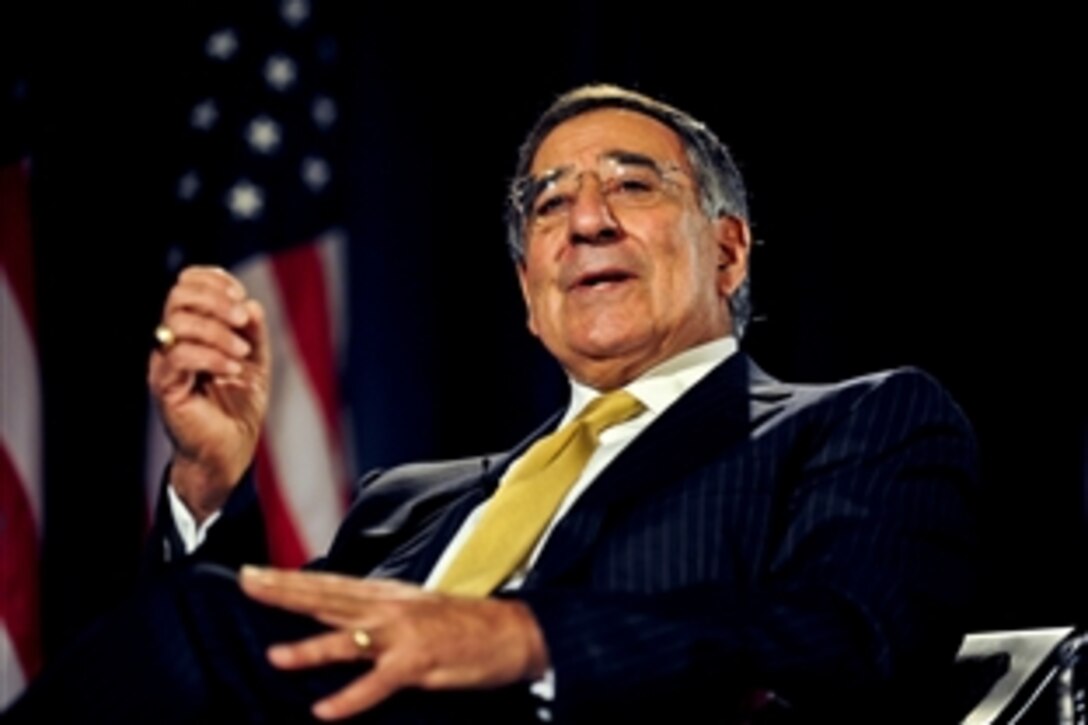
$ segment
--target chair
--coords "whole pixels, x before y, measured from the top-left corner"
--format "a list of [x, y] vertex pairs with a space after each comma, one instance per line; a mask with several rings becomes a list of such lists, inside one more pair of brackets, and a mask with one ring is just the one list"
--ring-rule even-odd
[[1028, 725], [1059, 723], [1063, 725], [1088, 722], [1088, 711], [1083, 684], [1088, 663], [1088, 634], [1081, 633], [1072, 627], [972, 633], [967, 636], [957, 656], [952, 689], [955, 693], [957, 713], [966, 713], [962, 720], [963, 725], [1013, 724]]

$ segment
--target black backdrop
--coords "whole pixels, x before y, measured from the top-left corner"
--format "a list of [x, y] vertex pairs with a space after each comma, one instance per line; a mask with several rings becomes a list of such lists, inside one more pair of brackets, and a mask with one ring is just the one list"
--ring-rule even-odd
[[[501, 203], [520, 135], [556, 92], [599, 79], [634, 86], [700, 116], [731, 145], [749, 182], [756, 236], [763, 241], [752, 260], [757, 314], [745, 347], [773, 374], [791, 380], [828, 380], [889, 366], [919, 364], [946, 383], [976, 426], [982, 450], [987, 568], [986, 595], [974, 621], [978, 627], [1056, 624], [1079, 619], [1084, 602], [1074, 594], [1085, 548], [1086, 358], [1080, 347], [1085, 296], [1077, 258], [1084, 239], [1075, 137], [1073, 54], [1062, 17], [784, 16], [757, 24], [731, 14], [728, 24], [660, 5], [651, 13], [599, 0], [520, 10], [389, 8], [346, 11], [341, 26], [351, 68], [349, 167], [353, 343], [349, 384], [358, 467], [497, 449], [515, 441], [563, 398], [562, 377], [524, 330], [523, 311], [502, 242]], [[33, 81], [34, 204], [47, 443], [45, 622], [48, 645], [54, 649], [131, 584], [143, 530], [142, 459], [146, 349], [165, 289], [163, 207], [173, 181], [160, 161], [186, 10], [153, 3], [77, 9], [45, 2], [30, 23], [7, 15], [15, 49]], [[468, 368], [455, 367], [466, 349], [474, 352]]]

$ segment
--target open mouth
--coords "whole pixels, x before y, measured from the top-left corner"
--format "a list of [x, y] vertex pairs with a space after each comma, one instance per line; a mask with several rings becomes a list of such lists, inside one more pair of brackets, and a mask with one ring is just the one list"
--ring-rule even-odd
[[624, 282], [634, 278], [635, 275], [625, 271], [616, 269], [609, 269], [587, 273], [579, 276], [571, 287], [573, 289], [588, 289], [599, 288]]

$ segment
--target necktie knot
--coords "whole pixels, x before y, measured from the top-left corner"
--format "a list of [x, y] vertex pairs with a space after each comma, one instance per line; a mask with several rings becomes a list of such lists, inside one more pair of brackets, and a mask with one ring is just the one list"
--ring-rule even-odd
[[546, 529], [565, 496], [579, 477], [598, 444], [598, 436], [605, 429], [630, 419], [644, 410], [642, 403], [629, 393], [621, 389], [602, 395], [586, 405], [582, 411], [562, 428], [536, 442], [513, 467], [483, 511], [476, 528], [450, 563], [438, 583], [439, 591], [470, 596], [483, 596], [491, 592], [527, 561], [534, 547]]
[[582, 421], [589, 431], [595, 442], [603, 430], [626, 421], [636, 416], [644, 410], [644, 405], [636, 398], [625, 390], [619, 389], [600, 396], [591, 401], [577, 416], [576, 420]]

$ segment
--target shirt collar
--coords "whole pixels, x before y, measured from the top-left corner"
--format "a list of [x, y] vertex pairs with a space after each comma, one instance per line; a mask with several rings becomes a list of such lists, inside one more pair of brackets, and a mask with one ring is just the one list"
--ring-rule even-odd
[[[623, 388], [646, 406], [647, 410], [657, 416], [716, 366], [730, 357], [738, 350], [738, 342], [734, 336], [725, 336], [683, 351], [652, 368]], [[571, 391], [570, 404], [560, 426], [569, 421], [590, 401], [603, 393], [598, 390], [580, 383], [570, 378]]]

